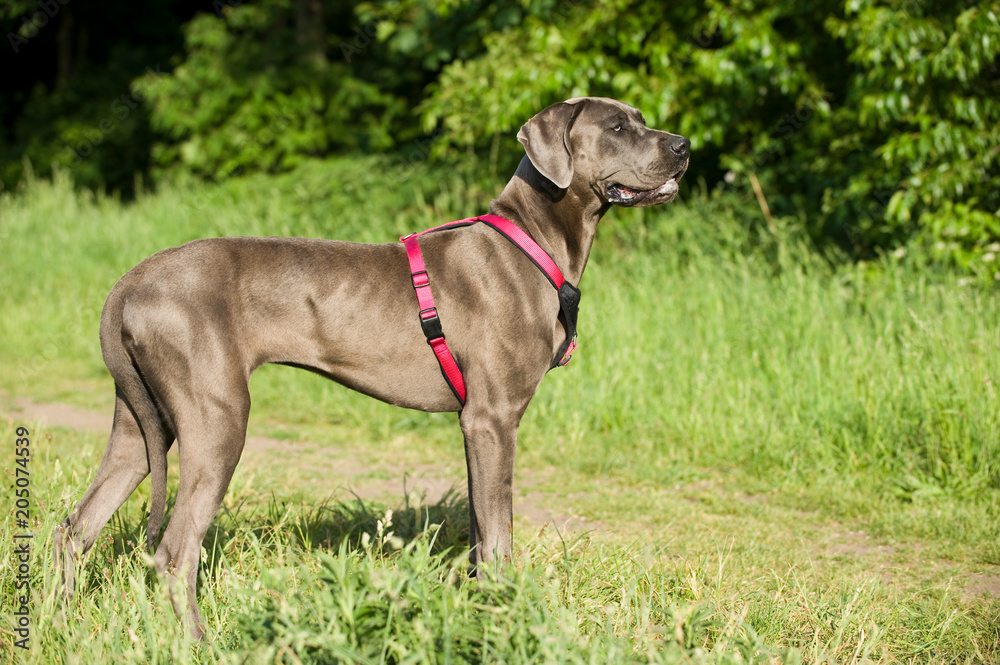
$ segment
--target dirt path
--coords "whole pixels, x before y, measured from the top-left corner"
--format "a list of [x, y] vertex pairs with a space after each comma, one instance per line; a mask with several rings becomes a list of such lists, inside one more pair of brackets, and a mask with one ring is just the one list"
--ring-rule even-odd
[[[393, 506], [408, 492], [422, 495], [424, 503], [436, 503], [452, 490], [465, 495], [465, 470], [460, 457], [431, 463], [406, 461], [391, 451], [258, 436], [250, 436], [232, 487], [237, 490], [252, 488], [259, 477], [276, 478], [289, 488], [321, 496], [330, 495], [378, 500]], [[929, 576], [960, 569], [954, 562], [924, 557], [921, 544], [877, 544], [863, 531], [856, 531], [835, 523], [817, 527], [816, 516], [784, 514], [791, 521], [801, 518], [801, 527], [817, 529], [811, 542], [801, 544], [815, 564], [863, 563], [887, 585], [896, 586], [899, 577], [915, 566], [923, 566]], [[607, 525], [576, 515], [568, 515], [552, 509], [561, 501], [551, 490], [553, 474], [559, 473], [554, 469], [519, 469], [515, 481], [515, 518], [531, 526], [554, 525], [561, 531], [608, 531]], [[0, 404], [13, 404], [13, 409], [0, 407], [0, 415], [19, 421], [71, 429], [106, 436], [111, 427], [111, 415], [62, 404], [38, 403], [26, 398], [4, 398]], [[979, 572], [956, 575], [962, 595], [970, 601], [989, 596], [1000, 599], [1000, 567], [987, 566]], [[669, 491], [672, 500], [688, 508], [705, 498], [723, 496], [726, 490], [707, 480]], [[176, 445], [169, 454], [171, 468], [177, 468]], [[654, 524], [635, 524], [634, 529], [654, 528]], [[743, 498], [752, 504], [757, 498]], [[658, 512], [651, 503], [650, 513]], [[661, 511], [670, 506], [661, 503]], [[656, 498], [646, 494], [647, 501]]]
[[[422, 495], [425, 503], [437, 503], [451, 490], [465, 494], [465, 469], [426, 464], [410, 465], [392, 461], [363, 449], [341, 448], [305, 441], [292, 441], [260, 436], [249, 436], [240, 465], [254, 469], [265, 469], [274, 465], [277, 458], [283, 466], [307, 469], [305, 477], [327, 492], [340, 490], [361, 498], [386, 501], [399, 500], [406, 491]], [[105, 435], [111, 430], [112, 415], [57, 403], [39, 403], [27, 398], [13, 398], [13, 409], [3, 415], [17, 420]], [[602, 530], [602, 525], [577, 515], [562, 515], [552, 509], [554, 497], [533, 488], [532, 473], [518, 478], [514, 508], [515, 514], [536, 525], [552, 524], [563, 530]], [[171, 466], [177, 465], [177, 449], [174, 445], [168, 457]]]

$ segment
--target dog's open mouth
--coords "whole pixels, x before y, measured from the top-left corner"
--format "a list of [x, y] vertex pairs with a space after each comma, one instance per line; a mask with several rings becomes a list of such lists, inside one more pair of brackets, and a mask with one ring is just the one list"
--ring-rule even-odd
[[644, 190], [631, 188], [616, 182], [607, 183], [606, 190], [608, 199], [611, 203], [622, 206], [648, 206], [671, 201], [679, 191], [678, 176], [675, 175], [656, 188]]

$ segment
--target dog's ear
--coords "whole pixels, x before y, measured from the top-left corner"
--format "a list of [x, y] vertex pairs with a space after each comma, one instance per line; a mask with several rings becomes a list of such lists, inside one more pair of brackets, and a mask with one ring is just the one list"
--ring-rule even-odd
[[548, 107], [534, 116], [522, 126], [517, 135], [517, 139], [524, 145], [527, 156], [538, 171], [561, 189], [567, 188], [572, 180], [573, 170], [573, 157], [570, 149], [569, 136], [570, 129], [576, 117], [582, 109], [583, 104], [562, 102]]

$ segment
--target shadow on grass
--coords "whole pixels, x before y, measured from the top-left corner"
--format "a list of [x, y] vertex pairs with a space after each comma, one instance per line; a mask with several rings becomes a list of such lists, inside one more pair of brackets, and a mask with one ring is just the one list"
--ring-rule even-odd
[[332, 497], [316, 505], [305, 500], [301, 502], [273, 497], [266, 504], [249, 511], [242, 504], [233, 511], [223, 509], [210, 528], [203, 544], [211, 557], [213, 551], [233, 551], [245, 541], [255, 540], [263, 547], [292, 547], [308, 551], [317, 549], [336, 553], [344, 542], [350, 549], [360, 549], [366, 533], [370, 542], [378, 541], [380, 521], [383, 534], [390, 531], [405, 544], [417, 538], [431, 525], [440, 525], [433, 552], [465, 547], [469, 536], [468, 499], [451, 488], [438, 502], [424, 505], [414, 493], [406, 493], [395, 506], [358, 498], [348, 501], [339, 501]]
[[[451, 489], [436, 503], [424, 504], [414, 492], [405, 493], [394, 506], [357, 498], [343, 502], [332, 496], [317, 505], [306, 498], [279, 498], [272, 495], [266, 504], [249, 505], [243, 502], [231, 510], [223, 506], [210, 526], [202, 545], [207, 555], [201, 566], [201, 574], [210, 579], [217, 575], [223, 560], [259, 552], [265, 554], [286, 550], [321, 551], [336, 555], [343, 544], [352, 551], [362, 549], [365, 538], [371, 547], [390, 548], [386, 535], [390, 532], [405, 545], [423, 535], [431, 525], [440, 525], [433, 540], [432, 554], [447, 551], [458, 553], [468, 549], [469, 529], [469, 509], [467, 496]], [[116, 556], [137, 556], [145, 547], [148, 506], [144, 503], [140, 511], [118, 511], [96, 543], [91, 561], [106, 561], [109, 565]], [[87, 587], [104, 582], [97, 576], [88, 578]], [[172, 509], [176, 496], [171, 496], [167, 504]], [[170, 510], [161, 533], [166, 532]]]

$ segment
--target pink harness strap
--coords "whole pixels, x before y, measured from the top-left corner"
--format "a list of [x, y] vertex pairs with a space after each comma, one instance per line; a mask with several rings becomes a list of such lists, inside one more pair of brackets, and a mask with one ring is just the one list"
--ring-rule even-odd
[[492, 214], [486, 214], [475, 219], [483, 222], [496, 229], [524, 252], [546, 276], [556, 289], [560, 288], [565, 281], [563, 274], [554, 261], [532, 238], [519, 227], [505, 218]]
[[418, 303], [420, 323], [428, 342], [435, 354], [447, 382], [463, 406], [466, 398], [466, 390], [462, 374], [446, 343], [431, 291], [430, 282], [422, 256], [418, 240], [420, 234], [411, 234], [400, 239], [404, 243], [411, 270], [411, 277]]
[[419, 237], [426, 233], [472, 225], [478, 222], [483, 222], [492, 227], [525, 253], [559, 292], [560, 304], [567, 330], [567, 338], [553, 366], [562, 366], [569, 362], [572, 353], [576, 346], [576, 310], [579, 299], [579, 291], [571, 284], [566, 281], [561, 271], [549, 255], [525, 232], [509, 220], [493, 214], [454, 221], [401, 237], [400, 241], [404, 243], [411, 271], [411, 278], [418, 302], [420, 323], [426, 338], [436, 356], [446, 381], [458, 400], [464, 406], [466, 399], [466, 388], [461, 370], [448, 348], [431, 292], [429, 278], [419, 245]]

